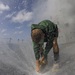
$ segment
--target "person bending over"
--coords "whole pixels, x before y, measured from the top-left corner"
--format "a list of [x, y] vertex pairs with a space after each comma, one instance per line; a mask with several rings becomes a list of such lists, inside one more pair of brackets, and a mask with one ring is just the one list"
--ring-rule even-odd
[[[40, 64], [43, 63], [41, 64], [46, 64], [47, 62], [47, 58], [49, 57], [47, 57], [49, 52], [53, 46], [54, 60], [56, 63], [59, 59], [59, 49], [57, 41], [58, 35], [58, 29], [57, 25], [52, 22], [49, 20], [44, 20], [39, 23], [37, 24], [32, 24], [31, 27], [31, 36], [33, 44], [33, 49], [35, 54], [36, 62], [36, 71], [39, 72], [40, 70]], [[44, 43], [46, 43], [46, 45], [44, 48]]]

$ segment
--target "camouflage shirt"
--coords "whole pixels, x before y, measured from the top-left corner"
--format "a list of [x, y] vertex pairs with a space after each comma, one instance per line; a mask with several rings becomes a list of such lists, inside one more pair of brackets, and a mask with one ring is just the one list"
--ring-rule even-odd
[[40, 46], [42, 46], [44, 42], [47, 42], [48, 42], [48, 41], [52, 43], [52, 42], [54, 38], [54, 37], [58, 37], [58, 33], [55, 31], [57, 31], [56, 28], [57, 30], [57, 25], [52, 22], [49, 20], [44, 20], [39, 23], [37, 24], [32, 24], [31, 26], [31, 30], [37, 29], [41, 29], [45, 35], [44, 40], [44, 41], [43, 43], [39, 45], [34, 42], [33, 43], [34, 52], [36, 53], [36, 51], [40, 49]]
[[[58, 26], [49, 20], [45, 20], [43, 21], [42, 21], [38, 24], [32, 24], [31, 29], [32, 30], [37, 29], [41, 29], [45, 35], [44, 42], [47, 42], [49, 38], [50, 41], [56, 33], [56, 27]], [[57, 34], [56, 37], [58, 36]]]

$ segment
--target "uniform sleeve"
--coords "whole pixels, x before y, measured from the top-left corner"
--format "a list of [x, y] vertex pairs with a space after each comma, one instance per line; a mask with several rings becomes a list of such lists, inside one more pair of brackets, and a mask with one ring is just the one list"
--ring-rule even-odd
[[33, 47], [34, 51], [36, 51], [40, 49], [39, 44], [36, 44], [34, 41], [33, 43]]
[[33, 49], [35, 54], [35, 58], [38, 59], [40, 58], [40, 53], [39, 55], [40, 47], [38, 43], [37, 45], [34, 41], [33, 43]]

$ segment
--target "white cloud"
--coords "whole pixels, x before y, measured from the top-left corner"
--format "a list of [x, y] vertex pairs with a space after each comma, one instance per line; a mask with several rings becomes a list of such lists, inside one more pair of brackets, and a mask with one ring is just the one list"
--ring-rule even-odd
[[17, 12], [13, 12], [13, 13], [6, 15], [5, 18], [12, 18], [12, 16]]
[[0, 11], [0, 14], [4, 13], [2, 12], [4, 11]]
[[14, 34], [17, 34], [19, 32], [15, 31]]
[[6, 36], [9, 34], [5, 33], [2, 35]]
[[6, 32], [8, 30], [6, 29], [2, 29], [1, 32], [2, 33]]
[[28, 21], [32, 19], [32, 12], [27, 12], [24, 10], [21, 11], [17, 13], [17, 15], [12, 17], [12, 21], [15, 22], [24, 23], [22, 22]]
[[27, 2], [27, 0], [23, 0], [22, 3], [22, 4], [26, 9], [27, 7], [28, 0]]
[[15, 31], [14, 34], [23, 34], [23, 31]]
[[23, 26], [19, 26], [15, 28], [20, 29], [23, 28], [21, 27]]
[[9, 6], [2, 3], [0, 3], [0, 11], [9, 10], [11, 8]]
[[22, 34], [23, 32], [24, 31], [19, 31], [19, 34]]

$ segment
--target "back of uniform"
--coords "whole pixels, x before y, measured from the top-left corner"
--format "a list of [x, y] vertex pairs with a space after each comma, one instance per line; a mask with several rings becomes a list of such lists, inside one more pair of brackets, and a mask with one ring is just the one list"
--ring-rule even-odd
[[46, 20], [42, 21], [38, 24], [32, 24], [31, 29], [32, 30], [37, 29], [41, 29], [45, 35], [44, 42], [48, 42], [46, 41], [51, 40], [52, 41], [54, 37], [58, 37], [58, 29], [57, 25], [52, 22], [49, 20]]

